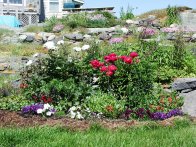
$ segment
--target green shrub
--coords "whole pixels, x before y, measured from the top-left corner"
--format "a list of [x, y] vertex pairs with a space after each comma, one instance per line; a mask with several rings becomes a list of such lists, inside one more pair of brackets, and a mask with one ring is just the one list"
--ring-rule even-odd
[[58, 109], [67, 110], [70, 106], [81, 104], [91, 92], [91, 86], [86, 82], [88, 78], [82, 68], [79, 64], [79, 60], [73, 58], [72, 61], [69, 61], [68, 54], [66, 50], [59, 49], [58, 51], [53, 51], [49, 52], [49, 57], [41, 60], [37, 64], [30, 67], [22, 73], [24, 83], [28, 85], [28, 87], [24, 88], [24, 93], [25, 97], [36, 102], [42, 102], [46, 103], [50, 102], [56, 106], [58, 105]]

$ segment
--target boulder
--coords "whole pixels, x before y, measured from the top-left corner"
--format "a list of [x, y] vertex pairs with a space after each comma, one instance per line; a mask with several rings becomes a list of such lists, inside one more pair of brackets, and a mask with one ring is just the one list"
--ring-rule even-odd
[[189, 115], [193, 117], [196, 117], [196, 90], [193, 90], [193, 91], [186, 93], [181, 93], [180, 95], [184, 97], [184, 104], [182, 108], [182, 110], [184, 113]]
[[45, 48], [49, 50], [53, 50], [56, 49], [55, 43], [53, 41], [49, 41], [47, 42], [42, 46]]
[[112, 28], [88, 28], [87, 30], [88, 34], [92, 35], [90, 34], [96, 34], [108, 32], [108, 33], [115, 32], [116, 28], [114, 27], [110, 27]]
[[107, 40], [111, 39], [111, 35], [107, 33], [102, 33], [99, 35], [99, 39], [102, 40]]
[[172, 33], [168, 33], [166, 37], [167, 40], [176, 40], [176, 38], [174, 34]]
[[131, 20], [127, 19], [129, 20], [126, 20], [127, 25], [128, 24], [132, 24], [137, 25], [139, 24], [139, 21]]
[[33, 37], [35, 36], [28, 35], [25, 40], [27, 42], [33, 42], [35, 38]]
[[121, 30], [124, 34], [128, 34], [129, 32], [130, 31], [126, 28], [121, 28]]
[[81, 41], [84, 39], [83, 35], [81, 34], [65, 34], [64, 37], [70, 40]]
[[172, 85], [172, 89], [178, 91], [180, 91], [188, 89], [192, 89], [192, 90], [196, 89], [196, 78], [179, 78], [175, 80]]
[[19, 36], [19, 41], [24, 42], [26, 39], [27, 37], [28, 36], [23, 34]]
[[42, 41], [43, 38], [42, 35], [40, 35], [39, 33], [35, 35], [35, 40], [38, 41]]
[[54, 35], [50, 35], [47, 40], [47, 41], [51, 41], [54, 40], [56, 36], [53, 34]]
[[64, 25], [60, 24], [58, 24], [53, 27], [53, 32], [57, 33], [61, 32], [64, 28]]

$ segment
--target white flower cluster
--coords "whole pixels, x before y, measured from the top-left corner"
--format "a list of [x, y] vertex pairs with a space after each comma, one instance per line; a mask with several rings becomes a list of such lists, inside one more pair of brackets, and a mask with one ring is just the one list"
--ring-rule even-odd
[[[68, 113], [69, 111], [69, 116], [74, 119], [81, 119], [79, 120], [84, 119], [84, 116], [81, 111], [82, 111], [81, 107], [79, 106], [73, 106], [69, 109]], [[88, 108], [85, 110], [85, 114], [86, 113], [90, 114], [91, 113], [89, 109]]]
[[83, 50], [84, 51], [89, 49], [90, 47], [90, 45], [84, 45], [81, 47], [74, 47], [73, 50], [76, 50], [74, 51], [79, 52]]
[[54, 114], [55, 112], [54, 108], [47, 103], [48, 104], [44, 104], [43, 109], [39, 108], [38, 110], [37, 108], [37, 114], [45, 114], [46, 116], [50, 116]]

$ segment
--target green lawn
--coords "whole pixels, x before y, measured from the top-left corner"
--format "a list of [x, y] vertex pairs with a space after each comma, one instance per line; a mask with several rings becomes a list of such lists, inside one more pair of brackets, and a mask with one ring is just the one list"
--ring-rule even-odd
[[48, 128], [50, 127], [28, 128], [0, 128], [0, 147], [10, 147], [14, 146], [27, 147], [84, 147], [122, 147], [126, 146], [131, 147], [160, 147], [158, 146], [165, 147], [196, 147], [196, 125], [187, 125], [186, 123], [182, 123], [174, 127], [162, 127], [154, 125], [147, 126], [127, 129], [109, 130], [104, 129], [96, 125], [87, 131], [71, 131], [67, 129], [58, 127], [54, 127]]

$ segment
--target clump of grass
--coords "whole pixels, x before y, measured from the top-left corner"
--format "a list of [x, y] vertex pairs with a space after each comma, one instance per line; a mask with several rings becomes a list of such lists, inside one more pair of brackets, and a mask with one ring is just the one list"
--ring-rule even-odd
[[44, 30], [45, 29], [41, 26], [31, 25], [33, 26], [28, 26], [25, 31], [28, 32], [35, 32], [33, 33], [43, 32]]
[[156, 18], [160, 19], [164, 19], [166, 17], [167, 13], [166, 14], [166, 9], [160, 9], [158, 10], [153, 10], [142, 14], [137, 17], [142, 18], [146, 18], [150, 15], [154, 15]]
[[47, 53], [47, 51], [40, 45], [24, 43], [22, 44], [17, 45], [13, 44], [7, 44], [9, 45], [0, 44], [0, 51], [2, 54], [9, 55], [24, 56], [30, 56], [38, 52], [43, 53]]
[[14, 34], [14, 31], [8, 30], [9, 29], [4, 29], [0, 28], [0, 38], [1, 40], [3, 36], [10, 36]]

